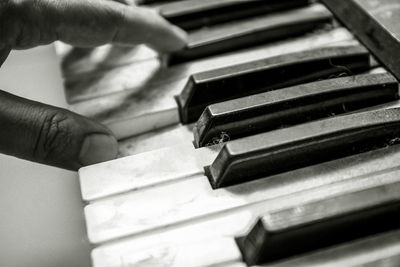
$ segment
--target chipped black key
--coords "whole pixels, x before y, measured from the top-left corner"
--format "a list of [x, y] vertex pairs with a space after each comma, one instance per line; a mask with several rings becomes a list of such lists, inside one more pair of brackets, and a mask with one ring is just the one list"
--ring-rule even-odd
[[305, 33], [325, 25], [332, 21], [332, 15], [326, 8], [321, 5], [313, 5], [313, 6], [295, 9], [274, 14], [267, 14], [220, 24], [193, 31], [189, 34], [187, 47], [180, 51], [170, 54], [167, 60], [167, 64], [174, 64], [231, 51], [285, 38], [291, 37]]
[[400, 108], [393, 108], [384, 110], [372, 111], [343, 115], [264, 133], [232, 141], [224, 145], [222, 149], [212, 164], [206, 168], [206, 174], [213, 188], [217, 188], [245, 182], [271, 175], [338, 158], [386, 146], [398, 142], [400, 138]]
[[223, 22], [232, 21], [239, 19], [293, 8], [308, 5], [310, 1], [306, 0], [273, 0], [269, 1], [261, 0], [186, 0], [188, 1], [173, 2], [163, 5], [160, 7], [159, 11], [161, 15], [172, 23], [186, 30], [194, 29], [212, 25]]
[[325, 80], [304, 84], [227, 101], [208, 106], [204, 111], [193, 129], [195, 146], [199, 147], [212, 144], [212, 140], [224, 134], [231, 140], [291, 125], [298, 124], [317, 119], [343, 113], [398, 99], [398, 82], [390, 73], [381, 73], [379, 74], [366, 74]]
[[341, 46], [339, 47], [329, 47], [321, 48], [262, 59], [246, 63], [195, 74], [190, 77], [181, 94], [176, 97], [180, 111], [181, 122], [185, 124], [196, 121], [207, 106], [214, 103], [273, 90], [297, 84], [316, 80], [322, 78], [327, 78], [332, 75], [336, 75], [345, 73], [350, 74], [359, 72], [368, 69], [370, 65], [369, 60], [369, 54], [367, 50], [361, 46]]
[[272, 212], [260, 218], [248, 235], [237, 240], [244, 259], [248, 266], [265, 263], [334, 245], [399, 228], [400, 223], [398, 219], [400, 215], [400, 183], [397, 182], [353, 193], [338, 196], [301, 205], [297, 205], [290, 208]]

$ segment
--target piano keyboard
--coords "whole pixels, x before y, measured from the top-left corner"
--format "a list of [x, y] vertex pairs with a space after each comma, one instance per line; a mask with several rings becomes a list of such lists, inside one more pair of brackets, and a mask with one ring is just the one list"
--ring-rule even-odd
[[[399, 87], [397, 81], [346, 28], [342, 27], [323, 5], [302, 0], [274, 1], [190, 0], [172, 1], [142, 0], [138, 4], [148, 5], [173, 23], [189, 30], [189, 43], [185, 50], [167, 56], [158, 54], [147, 47], [123, 48], [104, 46], [94, 50], [74, 48], [59, 44], [67, 97], [73, 110], [106, 123], [120, 140], [120, 159], [81, 168], [79, 173], [89, 241], [93, 244], [92, 259], [94, 267], [159, 266], [213, 266], [234, 267], [257, 266], [396, 266], [400, 264], [400, 222], [396, 219], [400, 212], [400, 129]], [[334, 1], [326, 0], [330, 8], [339, 6]]]

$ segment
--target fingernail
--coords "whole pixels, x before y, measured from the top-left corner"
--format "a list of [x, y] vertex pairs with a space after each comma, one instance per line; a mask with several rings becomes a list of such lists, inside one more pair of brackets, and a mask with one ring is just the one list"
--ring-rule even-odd
[[79, 160], [82, 165], [89, 165], [109, 160], [116, 159], [118, 152], [118, 144], [115, 137], [109, 135], [101, 134], [93, 134], [86, 137], [83, 142], [81, 148], [79, 156]]

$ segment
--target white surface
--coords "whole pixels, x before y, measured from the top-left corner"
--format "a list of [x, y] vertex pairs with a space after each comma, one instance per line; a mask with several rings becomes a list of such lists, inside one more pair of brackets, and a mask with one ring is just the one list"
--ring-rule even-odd
[[191, 143], [187, 142], [176, 146], [151, 151], [101, 163], [81, 168], [79, 173], [83, 199], [87, 201], [93, 201], [97, 199], [104, 198], [115, 194], [119, 194], [131, 191], [135, 191], [164, 184], [173, 183], [180, 180], [186, 180], [193, 176], [200, 175], [204, 175], [204, 166], [210, 165], [216, 157], [221, 147], [218, 145], [211, 147], [206, 147], [195, 149]]
[[[90, 266], [90, 248], [86, 239], [82, 206], [79, 190], [78, 178], [76, 173], [32, 163], [6, 156], [0, 154], [0, 267], [37, 267], [77, 267]], [[63, 93], [61, 76], [56, 58], [52, 47], [42, 47], [33, 50], [17, 52], [13, 52], [0, 70], [0, 88], [9, 92], [38, 101], [60, 106], [66, 106]]]
[[[269, 212], [273, 206], [284, 208], [284, 202], [297, 203], [313, 195], [305, 190], [316, 189], [316, 193], [326, 198], [336, 191], [327, 185], [337, 183], [339, 192], [367, 187], [377, 186], [384, 181], [395, 179], [400, 182], [399, 172], [400, 152], [399, 146], [392, 147], [376, 150], [315, 165], [267, 177], [253, 181], [228, 187], [212, 190], [207, 177], [199, 175], [156, 185], [150, 188], [143, 188], [116, 196], [96, 201], [84, 208], [89, 239], [94, 245], [126, 237], [150, 233], [162, 229], [169, 229], [187, 222], [194, 222], [201, 218], [209, 218], [217, 214], [226, 214], [242, 210], [251, 210], [257, 217], [263, 210], [257, 207], [261, 204], [268, 206]], [[322, 194], [322, 190], [328, 191]]]

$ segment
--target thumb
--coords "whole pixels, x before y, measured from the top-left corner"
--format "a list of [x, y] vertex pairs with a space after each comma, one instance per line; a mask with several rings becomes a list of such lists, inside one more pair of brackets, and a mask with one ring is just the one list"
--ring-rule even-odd
[[82, 166], [88, 165], [116, 158], [118, 149], [117, 141], [110, 130], [100, 124], [72, 112], [18, 97], [0, 90], [0, 152], [21, 158], [45, 164], [72, 170], [76, 170]]

